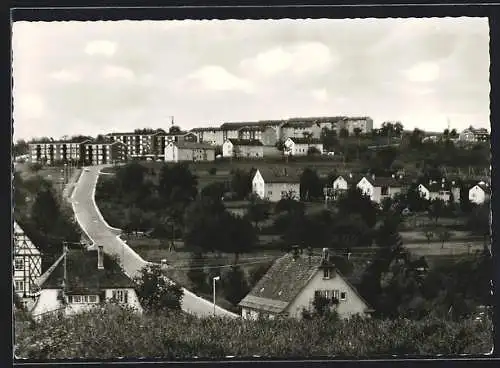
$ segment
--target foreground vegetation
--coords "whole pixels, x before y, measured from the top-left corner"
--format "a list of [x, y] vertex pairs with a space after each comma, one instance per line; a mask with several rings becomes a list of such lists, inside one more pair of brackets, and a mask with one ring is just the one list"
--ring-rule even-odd
[[309, 320], [267, 320], [251, 321], [213, 318], [203, 319], [177, 312], [155, 315], [140, 316], [112, 305], [71, 317], [51, 316], [16, 333], [15, 353], [18, 358], [44, 359], [91, 358], [96, 359], [154, 357], [173, 359], [240, 357], [316, 357], [323, 356], [350, 357], [389, 356], [395, 354], [423, 355], [442, 354], [448, 355], [463, 354], [484, 354], [492, 349], [492, 321], [488, 317], [483, 320], [470, 319], [457, 322], [429, 318], [419, 321], [412, 321], [404, 319], [385, 320], [354, 318], [348, 321], [320, 318]]

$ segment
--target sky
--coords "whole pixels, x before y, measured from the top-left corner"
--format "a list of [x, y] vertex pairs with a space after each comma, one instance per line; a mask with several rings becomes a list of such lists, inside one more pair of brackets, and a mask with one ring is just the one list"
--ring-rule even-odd
[[218, 126], [224, 122], [326, 116], [370, 116], [378, 127], [385, 121], [401, 121], [406, 129], [417, 128], [439, 132], [450, 126], [460, 131], [470, 126], [489, 128], [489, 28], [487, 18], [411, 18], [407, 19], [225, 20], [57, 22], [14, 22], [12, 38], [14, 139], [48, 136], [59, 138], [65, 135], [95, 135], [149, 127], [168, 129], [173, 115], [175, 124], [184, 129], [207, 126]]

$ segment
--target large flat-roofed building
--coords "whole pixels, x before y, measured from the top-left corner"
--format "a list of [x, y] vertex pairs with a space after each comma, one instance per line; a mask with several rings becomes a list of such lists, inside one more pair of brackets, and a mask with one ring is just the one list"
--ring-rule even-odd
[[118, 133], [111, 133], [106, 136], [113, 142], [120, 142], [125, 144], [127, 148], [127, 152], [129, 157], [134, 158], [142, 158], [148, 156], [154, 155], [157, 151], [156, 146], [157, 142], [156, 137], [159, 135], [166, 133], [159, 131], [152, 131], [142, 132], [136, 131], [138, 132]]
[[33, 163], [38, 163], [50, 165], [61, 163], [66, 163], [71, 162], [76, 163], [80, 162], [83, 157], [83, 150], [84, 144], [91, 141], [87, 139], [74, 139], [76, 140], [41, 142], [33, 142], [29, 144], [30, 160]]
[[114, 163], [123, 162], [127, 159], [127, 147], [124, 143], [120, 142], [115, 142], [107, 140], [100, 141], [95, 141], [84, 144], [84, 164], [89, 165], [93, 165], [110, 164]]

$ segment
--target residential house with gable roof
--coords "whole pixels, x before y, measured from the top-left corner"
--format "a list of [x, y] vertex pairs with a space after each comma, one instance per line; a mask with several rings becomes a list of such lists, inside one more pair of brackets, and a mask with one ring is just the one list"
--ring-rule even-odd
[[316, 139], [308, 138], [292, 138], [290, 137], [285, 140], [284, 145], [284, 154], [292, 156], [307, 156], [311, 148], [315, 149], [321, 154], [323, 151], [323, 145], [320, 140]]
[[266, 199], [272, 202], [277, 202], [286, 196], [290, 196], [294, 199], [299, 199], [300, 195], [300, 176], [295, 172], [288, 172], [286, 169], [281, 172], [275, 171], [271, 169], [257, 169], [254, 173], [252, 180], [252, 192], [258, 195], [262, 199]]
[[230, 139], [229, 139], [227, 139], [222, 146], [222, 157], [235, 157], [258, 158], [262, 158], [264, 155], [264, 150], [262, 142], [259, 140]]
[[357, 174], [349, 173], [349, 174], [342, 176], [344, 175], [339, 175], [332, 183], [332, 187], [334, 199], [336, 198], [343, 193], [344, 193], [352, 186], [357, 184], [361, 178], [359, 174]]
[[197, 141], [201, 143], [206, 143], [219, 146], [223, 144], [224, 140], [223, 133], [222, 129], [218, 127], [202, 127], [198, 128], [194, 128], [189, 131], [197, 136]]
[[215, 160], [215, 146], [205, 143], [182, 141], [171, 141], [166, 143], [164, 158], [166, 162], [181, 162], [185, 161], [194, 162], [210, 162]]
[[469, 191], [469, 198], [470, 202], [477, 204], [481, 204], [488, 200], [490, 200], [489, 199], [491, 195], [491, 188], [488, 183], [484, 182], [485, 181], [480, 181], [480, 182], [473, 186]]
[[242, 318], [248, 319], [285, 317], [301, 319], [304, 311], [314, 311], [313, 302], [316, 295], [324, 297], [331, 302], [330, 307], [335, 309], [341, 318], [348, 318], [354, 315], [369, 316], [372, 311], [368, 303], [360, 294], [353, 283], [360, 281], [360, 272], [356, 272], [351, 278], [342, 274], [335, 261], [330, 258], [328, 249], [324, 249], [322, 256], [301, 254], [300, 252], [285, 255], [275, 261], [267, 272], [257, 283], [253, 288], [238, 304], [242, 309]]
[[455, 180], [450, 181], [443, 178], [441, 181], [431, 180], [427, 183], [418, 183], [417, 190], [422, 198], [432, 201], [432, 200], [439, 199], [445, 202], [449, 202], [452, 198], [455, 203], [459, 203], [460, 199], [460, 188], [457, 182], [453, 181]]
[[362, 191], [362, 193], [370, 197], [371, 200], [377, 203], [381, 203], [384, 198], [394, 198], [398, 194], [402, 192], [402, 188], [406, 185], [402, 181], [398, 180], [394, 177], [378, 177], [374, 175], [366, 175], [357, 183], [357, 187]]
[[86, 310], [103, 302], [113, 300], [121, 304], [134, 308], [139, 312], [143, 311], [135, 290], [133, 282], [122, 270], [118, 264], [103, 252], [102, 246], [98, 246], [98, 250], [71, 249], [67, 248], [61, 257], [39, 278], [37, 282], [41, 290], [35, 302], [32, 312], [34, 317], [53, 312], [62, 311], [66, 314], [73, 314]]

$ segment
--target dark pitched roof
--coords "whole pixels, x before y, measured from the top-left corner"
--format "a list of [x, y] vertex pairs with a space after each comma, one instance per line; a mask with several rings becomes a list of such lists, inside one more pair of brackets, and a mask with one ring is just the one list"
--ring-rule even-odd
[[303, 120], [299, 121], [297, 120], [295, 121], [290, 121], [286, 122], [283, 126], [283, 128], [298, 128], [311, 127], [313, 126], [315, 122], [313, 121], [307, 120]]
[[[310, 256], [304, 255], [300, 255], [294, 260], [293, 255], [289, 253], [275, 260], [271, 267], [267, 272], [257, 283], [250, 292], [239, 304], [240, 306], [269, 311], [275, 313], [280, 313], [291, 303], [320, 269], [322, 257], [317, 255]], [[348, 277], [343, 276], [339, 267], [335, 267], [337, 274], [345, 280], [357, 294], [357, 290]], [[349, 271], [353, 274], [352, 280], [360, 280], [362, 272], [357, 269]], [[332, 260], [335, 265], [335, 257]]]
[[350, 185], [355, 185], [360, 181], [363, 176], [359, 174], [353, 173], [349, 174], [338, 175], [335, 179], [335, 180], [341, 177]]
[[303, 121], [322, 122], [334, 122], [344, 120], [348, 118], [345, 116], [334, 116], [332, 117], [305, 117], [307, 118], [301, 117], [291, 118], [287, 120], [291, 122], [299, 121]]
[[190, 142], [184, 141], [178, 141], [180, 142], [175, 142], [174, 145], [182, 149], [210, 149], [215, 150], [215, 146], [211, 145], [207, 143]]
[[266, 183], [300, 183], [300, 176], [298, 172], [290, 169], [281, 169], [283, 170], [278, 169], [264, 168], [265, 169], [259, 168], [258, 170]]
[[[67, 276], [66, 283], [68, 293], [95, 293], [106, 288], [130, 288], [134, 286], [133, 282], [127, 277], [116, 263], [104, 253], [104, 269], [100, 271], [97, 267], [98, 262], [97, 251], [86, 251], [82, 249], [69, 249], [66, 258], [66, 272]], [[64, 276], [64, 258], [57, 265], [45, 281], [40, 287], [43, 289], [61, 289]]]
[[263, 144], [261, 141], [257, 140], [253, 140], [237, 139], [229, 138], [231, 139], [227, 139], [234, 145], [245, 146], [263, 146]]
[[368, 175], [364, 177], [375, 187], [389, 186], [390, 187], [402, 187], [403, 183], [391, 177], [376, 177], [378, 176], [373, 177]]
[[302, 138], [288, 137], [296, 144], [321, 144], [321, 141], [317, 139], [309, 138]]
[[243, 127], [256, 126], [266, 126], [265, 122], [227, 122], [222, 124], [220, 127], [223, 130], [236, 130]]
[[195, 132], [212, 131], [219, 131], [222, 129], [219, 127], [197, 127], [199, 128], [194, 128], [189, 131], [191, 132]]
[[261, 125], [257, 126], [244, 126], [238, 129], [238, 131], [244, 130], [253, 131], [265, 131], [267, 128], [267, 126]]

